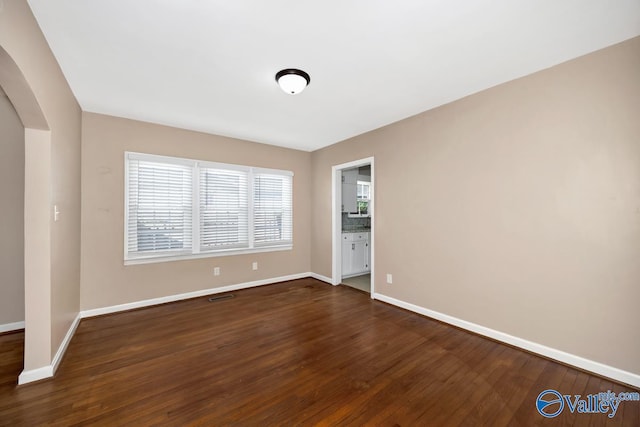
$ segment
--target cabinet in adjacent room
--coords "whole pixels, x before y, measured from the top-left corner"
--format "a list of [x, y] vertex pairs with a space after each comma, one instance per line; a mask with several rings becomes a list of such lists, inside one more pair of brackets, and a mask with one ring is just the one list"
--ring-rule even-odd
[[342, 171], [342, 212], [357, 212], [357, 186], [358, 172], [357, 168], [352, 170], [346, 170]]
[[342, 233], [342, 277], [363, 274], [370, 272], [370, 246], [369, 233], [364, 232], [360, 233]]

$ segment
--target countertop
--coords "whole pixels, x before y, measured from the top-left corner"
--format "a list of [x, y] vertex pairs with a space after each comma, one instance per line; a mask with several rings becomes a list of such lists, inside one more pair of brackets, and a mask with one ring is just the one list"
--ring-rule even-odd
[[370, 228], [358, 227], [356, 228], [344, 228], [342, 229], [342, 233], [355, 233], [370, 232], [371, 230]]

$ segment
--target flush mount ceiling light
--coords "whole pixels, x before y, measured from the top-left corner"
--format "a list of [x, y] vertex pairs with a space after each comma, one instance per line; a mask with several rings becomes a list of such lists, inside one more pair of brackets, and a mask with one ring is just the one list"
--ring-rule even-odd
[[310, 82], [310, 75], [303, 71], [298, 69], [283, 69], [276, 74], [275, 78], [277, 83], [284, 92], [294, 95], [303, 91]]

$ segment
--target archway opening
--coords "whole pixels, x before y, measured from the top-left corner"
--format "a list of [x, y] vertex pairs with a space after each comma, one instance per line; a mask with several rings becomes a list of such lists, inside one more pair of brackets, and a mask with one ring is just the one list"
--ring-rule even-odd
[[18, 379], [19, 383], [29, 382], [37, 371], [51, 365], [51, 280], [50, 213], [51, 189], [50, 182], [51, 160], [51, 138], [48, 124], [34, 92], [20, 69], [4, 48], [0, 45], [0, 84], [21, 122], [24, 129], [24, 143], [23, 238], [24, 322], [24, 356], [23, 371]]
[[9, 354], [3, 367], [3, 374], [17, 377], [23, 367], [25, 311], [24, 266], [24, 178], [25, 134], [23, 125], [11, 102], [0, 86], [0, 158], [0, 200], [2, 200], [2, 221], [0, 221], [0, 279], [0, 343], [4, 354]]

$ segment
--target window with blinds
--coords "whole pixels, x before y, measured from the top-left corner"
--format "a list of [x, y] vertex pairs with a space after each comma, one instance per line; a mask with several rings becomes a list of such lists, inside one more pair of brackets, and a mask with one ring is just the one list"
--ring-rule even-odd
[[265, 173], [256, 173], [254, 177], [254, 202], [253, 217], [254, 241], [256, 246], [269, 245], [275, 243], [291, 243], [293, 227], [292, 220], [292, 181], [291, 176]]
[[126, 251], [130, 256], [144, 256], [149, 254], [176, 255], [192, 252], [192, 168], [184, 164], [150, 161], [133, 156], [128, 161], [128, 179], [127, 222]]
[[288, 171], [265, 169], [127, 152], [125, 158], [125, 263], [152, 262], [190, 257], [199, 257], [273, 250], [291, 249], [293, 242], [293, 173]]
[[200, 250], [205, 251], [226, 248], [249, 248], [248, 227], [248, 173], [244, 171], [237, 171], [208, 168], [200, 168]]

